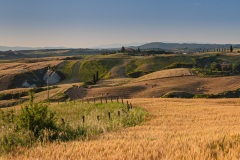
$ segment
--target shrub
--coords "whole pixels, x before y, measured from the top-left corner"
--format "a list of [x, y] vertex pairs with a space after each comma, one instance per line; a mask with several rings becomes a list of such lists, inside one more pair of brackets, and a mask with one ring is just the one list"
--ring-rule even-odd
[[194, 94], [192, 94], [185, 92], [172, 92], [168, 93], [161, 97], [164, 98], [193, 98], [194, 96]]
[[175, 62], [176, 63], [172, 63], [171, 65], [164, 67], [164, 69], [168, 69], [179, 68], [193, 68], [193, 64], [189, 63], [185, 63]]
[[123, 126], [134, 126], [144, 121], [148, 115], [146, 111], [142, 110], [143, 109], [136, 108], [135, 110], [131, 110], [129, 114], [128, 113], [127, 117], [122, 119], [122, 122]]
[[87, 88], [89, 84], [90, 85], [94, 85], [94, 83], [90, 81], [86, 81], [88, 82], [84, 82], [82, 86], [82, 87]]
[[43, 104], [34, 104], [33, 101], [33, 94], [31, 94], [30, 97], [29, 105], [27, 105], [23, 108], [22, 108], [20, 113], [18, 116], [18, 124], [19, 129], [24, 129], [32, 131], [34, 134], [34, 136], [38, 138], [43, 130], [45, 129], [52, 130], [56, 130], [57, 128], [56, 122], [55, 113], [49, 111], [47, 106]]
[[221, 69], [221, 65], [219, 63], [213, 62], [211, 64], [211, 69], [214, 70], [220, 71]]
[[127, 75], [133, 78], [137, 78], [150, 73], [153, 71], [146, 72], [142, 71], [135, 71], [137, 72], [133, 72], [128, 74]]

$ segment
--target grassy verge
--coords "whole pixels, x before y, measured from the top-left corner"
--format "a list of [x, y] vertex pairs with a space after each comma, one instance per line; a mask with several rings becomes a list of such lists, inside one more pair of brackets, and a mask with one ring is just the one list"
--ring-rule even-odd
[[239, 98], [240, 96], [240, 89], [235, 89], [237, 90], [226, 91], [221, 93], [215, 94], [193, 94], [185, 92], [171, 92], [166, 94], [161, 97], [164, 98]]
[[119, 60], [107, 59], [103, 59], [105, 60], [86, 60], [81, 64], [79, 72], [80, 77], [79, 78], [81, 81], [88, 82], [93, 80], [93, 76], [98, 70], [99, 74], [99, 77], [102, 78], [103, 78], [106, 73], [110, 71], [111, 68], [119, 64]]
[[80, 140], [87, 140], [95, 138], [98, 135], [102, 133], [107, 132], [129, 126], [134, 126], [144, 121], [147, 116], [147, 112], [143, 109], [134, 107], [129, 111], [125, 105], [118, 103], [100, 104], [73, 102], [68, 102], [49, 107], [46, 105], [41, 103], [37, 104], [33, 103], [33, 97], [31, 96], [29, 105], [25, 106], [21, 110], [17, 112], [13, 110], [1, 111], [0, 118], [0, 154], [5, 154], [13, 151], [20, 147], [30, 147], [55, 141], [59, 142], [63, 141]]
[[64, 66], [59, 67], [59, 69], [58, 70], [62, 72], [66, 77], [67, 81], [68, 80], [72, 77], [72, 71], [74, 66], [77, 62], [77, 60], [74, 60], [70, 61], [65, 61], [63, 65]]
[[166, 69], [167, 66], [169, 66], [174, 63], [182, 63], [187, 64], [192, 62], [191, 58], [193, 58], [190, 56], [175, 55], [173, 56], [169, 56], [163, 57], [165, 56], [149, 57], [145, 57], [137, 59], [132, 60], [126, 67], [125, 73], [128, 75], [132, 73], [142, 71], [142, 72], [157, 71], [164, 69]]

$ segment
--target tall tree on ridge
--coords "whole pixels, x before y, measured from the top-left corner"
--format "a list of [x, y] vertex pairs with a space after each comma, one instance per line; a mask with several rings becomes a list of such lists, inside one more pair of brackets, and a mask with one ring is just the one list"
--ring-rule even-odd
[[125, 47], [123, 45], [121, 51], [123, 54], [125, 51]]
[[230, 48], [230, 52], [233, 52], [233, 48], [231, 44]]

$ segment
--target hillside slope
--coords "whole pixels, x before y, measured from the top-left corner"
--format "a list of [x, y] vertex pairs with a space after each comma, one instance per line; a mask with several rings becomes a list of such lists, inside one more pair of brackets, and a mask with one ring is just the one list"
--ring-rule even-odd
[[179, 68], [175, 69], [171, 69], [163, 70], [151, 73], [138, 78], [132, 81], [137, 82], [151, 80], [162, 78], [178, 77], [185, 76], [192, 76], [196, 75], [192, 70], [184, 68]]
[[38, 81], [39, 77], [40, 79], [39, 75], [43, 76], [45, 71], [47, 70], [48, 66], [55, 67], [62, 63], [62, 60], [56, 60], [54, 61], [48, 61], [32, 63], [1, 63], [0, 68], [0, 91], [3, 90], [5, 90], [9, 88], [14, 88], [21, 84], [27, 80], [31, 82], [32, 81]]
[[[189, 70], [181, 68], [182, 69], [173, 69], [160, 71], [152, 73], [136, 79], [119, 79], [119, 81], [116, 79], [110, 80], [105, 83], [105, 81], [100, 82], [96, 85], [92, 86], [88, 88], [76, 88], [68, 90], [68, 95], [73, 99], [81, 99], [97, 97], [114, 97], [137, 98], [145, 98], [160, 97], [169, 92], [180, 91], [187, 92], [195, 94], [215, 94], [223, 92], [240, 88], [240, 76], [216, 77], [199, 77]], [[114, 85], [110, 85], [112, 81]], [[83, 92], [85, 94], [79, 94]], [[80, 93], [78, 94], [74, 93]]]
[[[139, 46], [141, 49], [155, 49], [153, 48], [160, 49], [168, 49], [166, 50], [173, 49], [186, 48], [191, 49], [195, 49], [202, 48], [206, 49], [219, 48], [227, 48], [232, 44], [206, 44], [190, 43], [171, 43], [155, 42], [151, 42], [153, 43], [149, 43]], [[234, 47], [238, 48], [240, 45], [238, 44], [233, 45]]]

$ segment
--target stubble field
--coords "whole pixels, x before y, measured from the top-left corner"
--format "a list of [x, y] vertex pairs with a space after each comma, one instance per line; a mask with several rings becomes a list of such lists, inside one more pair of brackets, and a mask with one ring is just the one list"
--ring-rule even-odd
[[240, 99], [183, 99], [142, 98], [128, 100], [135, 105], [145, 108], [151, 115], [148, 120], [141, 125], [120, 130], [114, 132], [106, 133], [95, 139], [83, 142], [79, 141], [64, 143], [54, 143], [36, 147], [29, 149], [19, 148], [17, 152], [12, 153], [2, 158], [11, 159], [240, 159]]

